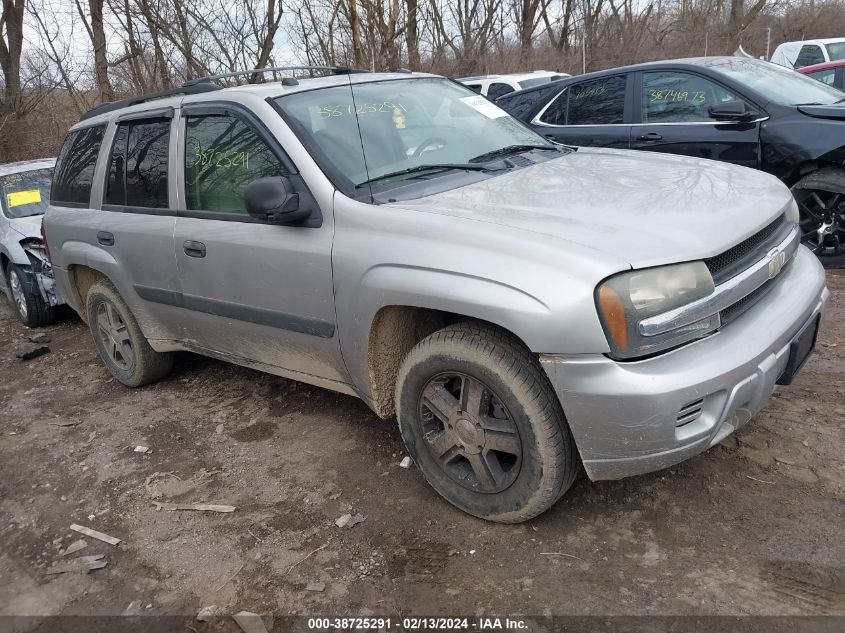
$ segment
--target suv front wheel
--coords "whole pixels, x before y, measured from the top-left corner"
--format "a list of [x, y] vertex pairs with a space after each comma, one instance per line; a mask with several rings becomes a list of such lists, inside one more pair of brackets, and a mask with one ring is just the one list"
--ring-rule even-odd
[[450, 503], [477, 517], [504, 523], [525, 521], [545, 511], [570, 487], [576, 476], [580, 462], [559, 402], [536, 358], [516, 339], [503, 330], [483, 324], [459, 323], [434, 333], [415, 346], [402, 363], [397, 382], [396, 405], [400, 430], [409, 453], [433, 488]]
[[102, 360], [114, 377], [126, 386], [137, 387], [156, 381], [169, 373], [172, 367], [172, 355], [168, 353], [158, 353], [152, 349], [127, 305], [110, 282], [105, 279], [93, 284], [87, 295], [86, 310], [89, 325], [96, 348]]
[[802, 235], [802, 242], [816, 254], [825, 268], [842, 268], [845, 264], [845, 171], [837, 168], [825, 167], [805, 176], [792, 187], [792, 192], [799, 206]]

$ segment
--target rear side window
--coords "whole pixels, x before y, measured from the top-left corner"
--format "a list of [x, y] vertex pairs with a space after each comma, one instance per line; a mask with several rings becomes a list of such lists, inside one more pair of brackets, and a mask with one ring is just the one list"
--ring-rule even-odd
[[544, 103], [561, 90], [561, 86], [551, 86], [540, 89], [520, 92], [509, 95], [499, 100], [497, 104], [513, 116], [524, 121], [534, 111], [539, 108], [541, 102]]
[[830, 86], [834, 86], [835, 76], [836, 70], [837, 69], [833, 68], [826, 69], [812, 72], [806, 74], [814, 79]]
[[187, 116], [185, 142], [185, 181], [187, 209], [222, 213], [247, 215], [242, 195], [248, 184], [260, 178], [272, 176], [290, 176], [289, 172], [262, 137], [252, 126], [233, 114]]
[[67, 137], [58, 155], [50, 197], [52, 202], [59, 205], [86, 206], [90, 205], [90, 198], [95, 167], [103, 136], [105, 126], [96, 126], [73, 131]]
[[502, 83], [492, 83], [488, 88], [487, 96], [490, 100], [494, 100], [507, 94], [511, 93], [515, 91], [513, 87], [508, 84]]
[[816, 45], [804, 45], [801, 49], [794, 65], [797, 68], [822, 63], [826, 61], [824, 54], [820, 46]]
[[168, 179], [167, 175], [170, 127], [171, 119], [148, 119], [150, 120], [131, 121], [119, 124], [112, 147], [105, 198], [105, 204], [145, 208], [168, 208]]
[[541, 117], [541, 121], [554, 125], [602, 125], [623, 123], [626, 82], [625, 76], [614, 76], [589, 81], [571, 86], [553, 101]]

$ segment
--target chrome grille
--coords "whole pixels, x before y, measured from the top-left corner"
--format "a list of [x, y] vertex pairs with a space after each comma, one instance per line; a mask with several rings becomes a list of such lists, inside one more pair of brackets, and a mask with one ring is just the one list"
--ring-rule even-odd
[[781, 215], [768, 225], [750, 237], [724, 252], [704, 261], [717, 285], [723, 281], [735, 275], [748, 267], [766, 253], [769, 249], [783, 238], [788, 226], [785, 215]]

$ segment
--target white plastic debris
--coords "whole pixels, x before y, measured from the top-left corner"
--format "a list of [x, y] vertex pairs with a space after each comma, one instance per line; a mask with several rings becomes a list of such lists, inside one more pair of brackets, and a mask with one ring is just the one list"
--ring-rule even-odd
[[196, 621], [205, 622], [211, 620], [217, 614], [218, 608], [215, 604], [201, 608], [196, 617]]
[[134, 452], [144, 454], [150, 452], [150, 451], [149, 447], [141, 445], [139, 445], [134, 448]]
[[65, 550], [61, 552], [63, 556], [67, 556], [71, 554], [75, 553], [87, 547], [87, 542], [83, 539], [79, 539], [69, 545]]
[[153, 501], [157, 511], [158, 510], [164, 510], [171, 511], [182, 510], [205, 511], [228, 513], [236, 511], [236, 506], [215, 504], [202, 504], [198, 503], [192, 504], [182, 504], [158, 502]]
[[254, 613], [246, 611], [241, 611], [233, 616], [233, 618], [240, 628], [246, 633], [268, 633], [266, 628], [260, 616]]
[[75, 524], [71, 524], [70, 529], [96, 539], [107, 543], [111, 545], [116, 545], [122, 541], [115, 537], [110, 536], [104, 533], [91, 529], [87, 527]]
[[413, 462], [411, 457], [409, 456], [405, 456], [401, 461], [399, 465], [400, 465], [401, 468], [405, 469], [409, 469], [411, 466]]

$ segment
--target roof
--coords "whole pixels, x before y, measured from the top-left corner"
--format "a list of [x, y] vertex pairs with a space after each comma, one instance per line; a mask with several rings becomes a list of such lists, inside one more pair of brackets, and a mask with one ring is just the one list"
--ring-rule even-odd
[[397, 73], [361, 73], [333, 75], [322, 77], [299, 79], [292, 85], [287, 85], [282, 81], [239, 85], [197, 94], [179, 94], [154, 99], [115, 110], [110, 110], [85, 119], [71, 128], [84, 127], [104, 123], [117, 113], [123, 115], [153, 109], [176, 107], [183, 103], [198, 103], [231, 99], [236, 102], [239, 96], [248, 95], [262, 99], [279, 97], [284, 95], [324, 88], [354, 84], [360, 84], [392, 80], [405, 80], [423, 78], [437, 78], [441, 76], [425, 73], [395, 72]]
[[3, 164], [0, 164], [0, 176], [6, 176], [12, 174], [43, 169], [48, 169], [54, 167], [56, 158], [45, 158], [43, 159], [29, 160]]
[[845, 66], [845, 59], [843, 59], [803, 67], [797, 70], [801, 73], [806, 74], [812, 72], [841, 67]]
[[538, 70], [530, 71], [516, 73], [481, 75], [462, 77], [455, 79], [460, 82], [473, 81], [478, 81], [505, 78], [509, 78], [518, 81], [524, 79], [549, 76], [562, 75], [568, 76], [567, 73], [552, 71]]

